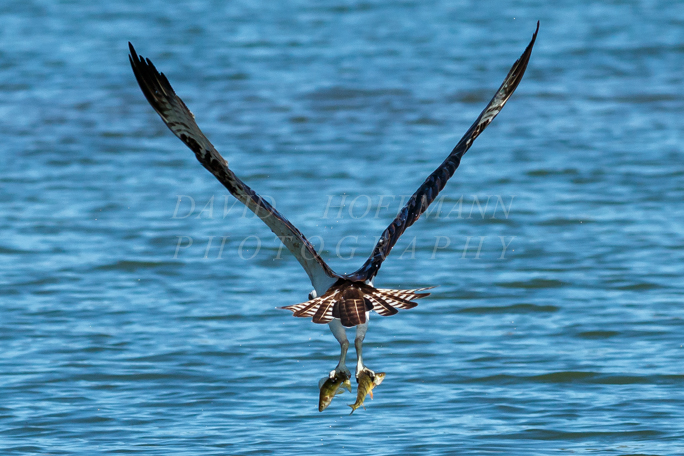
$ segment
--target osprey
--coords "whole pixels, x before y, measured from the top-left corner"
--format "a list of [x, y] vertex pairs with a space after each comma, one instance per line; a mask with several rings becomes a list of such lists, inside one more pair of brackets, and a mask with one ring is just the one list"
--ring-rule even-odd
[[341, 352], [337, 367], [329, 373], [331, 378], [337, 375], [351, 375], [344, 362], [349, 344], [345, 328], [356, 327], [355, 344], [357, 355], [356, 378], [365, 368], [362, 359], [362, 345], [367, 329], [371, 310], [384, 317], [398, 313], [398, 309], [409, 309], [418, 305], [413, 301], [429, 296], [424, 291], [430, 288], [403, 290], [375, 288], [372, 283], [383, 262], [405, 230], [415, 223], [437, 196], [458, 167], [462, 158], [477, 137], [491, 122], [501, 110], [520, 82], [526, 69], [539, 28], [538, 24], [529, 44], [522, 55], [513, 65], [504, 81], [489, 103], [441, 165], [424, 181], [380, 237], [370, 256], [358, 270], [348, 274], [338, 274], [329, 267], [302, 233], [273, 207], [233, 173], [228, 164], [202, 132], [195, 121], [194, 116], [176, 93], [163, 73], [159, 73], [151, 61], [139, 56], [129, 42], [131, 65], [138, 83], [148, 101], [172, 132], [193, 151], [198, 161], [224, 185], [230, 193], [258, 216], [279, 238], [308, 274], [314, 289], [309, 295], [308, 301], [282, 308], [292, 311], [295, 317], [310, 317], [314, 323], [327, 324], [340, 344]]

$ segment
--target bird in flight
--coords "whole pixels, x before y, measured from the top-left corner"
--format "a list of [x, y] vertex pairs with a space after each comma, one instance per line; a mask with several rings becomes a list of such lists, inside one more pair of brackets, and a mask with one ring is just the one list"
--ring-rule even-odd
[[539, 28], [538, 24], [529, 44], [522, 55], [513, 65], [497, 92], [444, 161], [421, 185], [382, 234], [369, 257], [358, 270], [347, 274], [336, 273], [328, 266], [301, 232], [272, 206], [233, 173], [228, 164], [198, 127], [194, 116], [176, 93], [163, 73], [159, 73], [151, 61], [138, 55], [133, 46], [129, 43], [131, 65], [138, 83], [148, 101], [172, 132], [193, 151], [198, 161], [224, 185], [230, 193], [258, 216], [277, 236], [308, 274], [314, 289], [305, 302], [285, 307], [296, 317], [312, 318], [313, 323], [327, 324], [342, 348], [338, 365], [330, 374], [330, 378], [340, 375], [350, 377], [345, 361], [349, 345], [345, 328], [356, 327], [355, 344], [357, 354], [356, 379], [364, 369], [373, 374], [362, 362], [362, 344], [369, 324], [370, 310], [382, 316], [390, 316], [398, 313], [398, 309], [410, 309], [418, 305], [415, 300], [429, 296], [425, 291], [433, 287], [407, 290], [375, 288], [372, 283], [383, 262], [405, 230], [415, 223], [437, 196], [459, 166], [463, 155], [468, 151], [474, 141], [499, 113], [519, 84], [525, 72]]

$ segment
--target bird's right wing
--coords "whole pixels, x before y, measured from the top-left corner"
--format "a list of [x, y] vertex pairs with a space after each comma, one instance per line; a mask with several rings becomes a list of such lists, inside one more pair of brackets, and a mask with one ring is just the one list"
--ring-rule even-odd
[[244, 204], [253, 212], [278, 236], [281, 241], [296, 258], [306, 271], [315, 289], [321, 294], [331, 286], [339, 277], [322, 259], [302, 233], [266, 201], [243, 182], [229, 169], [227, 161], [222, 157], [202, 132], [196, 123], [193, 115], [182, 100], [178, 97], [163, 73], [159, 73], [150, 60], [138, 56], [133, 46], [129, 43], [130, 53], [129, 60], [138, 83], [148, 101], [172, 132], [194, 152], [197, 160], [221, 182], [235, 198]]
[[347, 279], [355, 281], [364, 281], [371, 280], [377, 273], [382, 263], [405, 230], [416, 222], [434, 200], [458, 167], [462, 157], [469, 149], [473, 142], [498, 114], [518, 86], [524, 74], [536, 39], [539, 26], [539, 21], [537, 27], [529, 44], [519, 59], [515, 62], [504, 81], [492, 99], [445, 160], [424, 182], [412, 196], [396, 217], [380, 237], [370, 256], [361, 268], [350, 274], [344, 275]]

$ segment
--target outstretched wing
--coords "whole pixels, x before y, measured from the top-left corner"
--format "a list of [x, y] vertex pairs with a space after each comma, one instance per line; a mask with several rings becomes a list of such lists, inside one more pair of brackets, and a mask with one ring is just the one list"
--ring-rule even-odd
[[148, 101], [173, 133], [185, 143], [195, 154], [197, 160], [221, 182], [235, 198], [244, 204], [262, 220], [267, 224], [304, 268], [318, 293], [322, 294], [340, 277], [322, 259], [302, 233], [266, 201], [243, 182], [229, 169], [228, 164], [202, 132], [195, 121], [194, 116], [173, 89], [163, 73], [159, 73], [150, 60], [138, 56], [133, 46], [129, 43], [130, 53], [129, 60], [138, 83]]
[[356, 281], [363, 281], [372, 279], [377, 273], [382, 263], [405, 230], [417, 221], [443, 188], [460, 164], [461, 159], [481, 132], [487, 127], [501, 110], [519, 84], [525, 72], [537, 34], [539, 27], [539, 21], [531, 41], [522, 55], [513, 65], [503, 83], [489, 103], [442, 164], [432, 173], [412, 196], [394, 220], [382, 234], [370, 256], [361, 268], [354, 272], [344, 277]]

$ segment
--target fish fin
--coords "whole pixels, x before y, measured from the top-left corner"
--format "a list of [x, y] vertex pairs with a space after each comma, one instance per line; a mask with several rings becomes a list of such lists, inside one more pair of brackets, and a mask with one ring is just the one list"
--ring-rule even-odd
[[350, 393], [352, 392], [352, 388], [351, 383], [349, 379], [347, 379], [343, 384], [342, 386], [347, 389]]
[[341, 394], [345, 392], [345, 388], [344, 386], [340, 386], [335, 393], [335, 395], [337, 395]]
[[369, 392], [371, 400], [373, 400], [373, 394], [372, 390]]
[[319, 391], [322, 388], [323, 384], [327, 381], [328, 377], [326, 377], [319, 380], [318, 385]]

